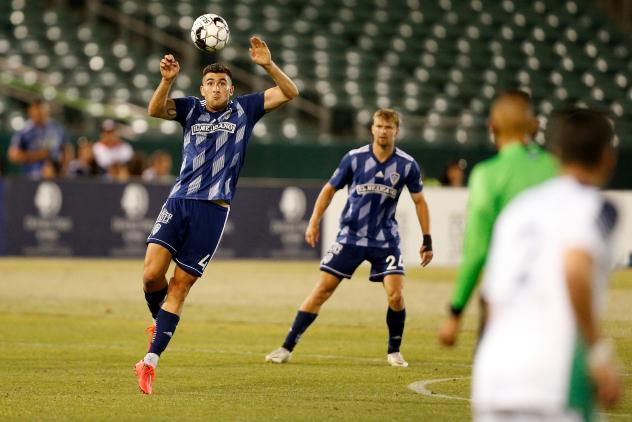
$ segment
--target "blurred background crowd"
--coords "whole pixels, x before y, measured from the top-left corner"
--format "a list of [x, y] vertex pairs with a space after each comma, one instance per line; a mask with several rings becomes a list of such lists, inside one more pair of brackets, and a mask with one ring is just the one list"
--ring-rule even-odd
[[[622, 159], [632, 158], [632, 41], [632, 2], [613, 0], [272, 0], [261, 4], [253, 0], [28, 0], [0, 1], [0, 164], [5, 174], [35, 173], [35, 168], [64, 176], [87, 173], [114, 180], [158, 174], [168, 166], [167, 154], [176, 165], [180, 159], [180, 132], [178, 123], [149, 118], [145, 107], [159, 79], [158, 62], [166, 52], [173, 52], [183, 66], [171, 96], [197, 95], [200, 70], [208, 62], [221, 61], [230, 65], [238, 94], [266, 89], [267, 80], [248, 58], [248, 37], [260, 34], [270, 46], [274, 59], [297, 83], [302, 94], [298, 100], [261, 120], [254, 131], [243, 176], [323, 180], [346, 149], [369, 141], [367, 127], [374, 109], [391, 106], [403, 114], [399, 143], [421, 163], [426, 178], [448, 185], [462, 185], [472, 165], [494, 153], [485, 122], [493, 96], [507, 89], [521, 89], [532, 95], [541, 127], [534, 139], [541, 144], [552, 111], [568, 104], [588, 105], [608, 111], [616, 123]], [[41, 98], [50, 104], [54, 116], [66, 133], [66, 140], [34, 167], [9, 150], [20, 142], [14, 137], [34, 121], [29, 105]], [[196, 15], [212, 12], [223, 16], [231, 26], [230, 44], [213, 57], [198, 51], [190, 41], [189, 30]], [[617, 188], [632, 188], [632, 176], [619, 172], [612, 183]]]

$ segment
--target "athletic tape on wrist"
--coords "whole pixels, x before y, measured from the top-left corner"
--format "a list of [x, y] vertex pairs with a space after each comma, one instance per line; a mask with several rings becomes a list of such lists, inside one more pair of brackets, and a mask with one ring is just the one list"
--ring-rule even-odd
[[432, 240], [431, 235], [427, 234], [423, 235], [423, 241], [422, 245], [426, 247], [425, 251], [432, 251]]

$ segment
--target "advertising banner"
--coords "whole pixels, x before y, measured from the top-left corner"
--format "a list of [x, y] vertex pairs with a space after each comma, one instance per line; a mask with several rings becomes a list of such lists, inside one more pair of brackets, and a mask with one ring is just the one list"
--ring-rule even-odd
[[[1, 215], [6, 214], [0, 230], [0, 246], [5, 245], [4, 254], [27, 256], [143, 257], [146, 249], [145, 241], [170, 191], [170, 186], [138, 183], [119, 184], [94, 181], [33, 181], [22, 179], [6, 179], [4, 185]], [[319, 189], [276, 182], [263, 185], [240, 184], [216, 257], [239, 258], [308, 259], [320, 257], [320, 248], [309, 248], [304, 241], [304, 232]]]

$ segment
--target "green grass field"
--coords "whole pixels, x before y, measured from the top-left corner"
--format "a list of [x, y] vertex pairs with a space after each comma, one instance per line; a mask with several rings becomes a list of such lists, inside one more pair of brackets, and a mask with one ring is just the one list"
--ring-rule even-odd
[[[0, 419], [5, 420], [288, 420], [376, 420], [460, 421], [469, 419], [469, 379], [476, 321], [475, 307], [469, 308], [464, 331], [457, 348], [449, 350], [440, 347], [435, 336], [451, 291], [455, 272], [447, 269], [410, 269], [405, 290], [408, 318], [402, 352], [410, 364], [410, 368], [393, 368], [386, 365], [385, 295], [380, 285], [366, 282], [367, 270], [363, 267], [352, 280], [344, 282], [297, 347], [291, 363], [283, 365], [264, 364], [264, 355], [281, 344], [298, 306], [317, 280], [317, 262], [291, 263], [248, 261], [213, 262], [190, 294], [178, 330], [159, 364], [152, 397], [139, 394], [132, 367], [146, 352], [147, 338], [143, 330], [150, 323], [140, 284], [141, 262], [133, 260], [89, 260], [1, 259], [0, 264]], [[618, 408], [608, 412], [610, 420], [632, 420], [632, 377], [632, 271], [617, 272], [610, 291], [606, 330], [614, 339], [624, 367], [627, 394]], [[426, 385], [435, 396], [422, 395], [407, 387], [414, 382], [447, 379]]]

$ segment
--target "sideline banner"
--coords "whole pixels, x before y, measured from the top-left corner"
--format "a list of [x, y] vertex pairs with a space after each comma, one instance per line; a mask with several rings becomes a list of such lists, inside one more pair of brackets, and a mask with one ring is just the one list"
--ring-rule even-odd
[[[145, 241], [172, 186], [137, 183], [120, 184], [91, 181], [32, 181], [24, 179], [6, 179], [1, 193], [0, 218], [4, 212], [5, 219], [0, 221], [0, 246], [5, 245], [3, 253], [7, 255], [30, 256], [143, 257], [146, 249]], [[312, 186], [291, 185], [279, 182], [265, 185], [250, 185], [246, 182], [240, 184], [216, 257], [235, 258], [316, 259], [320, 256], [320, 248], [309, 248], [303, 240], [304, 232], [319, 189]]]
[[[466, 188], [425, 187], [424, 193], [430, 212], [431, 232], [433, 239], [434, 258], [431, 265], [453, 267], [460, 264], [465, 225], [468, 193]], [[421, 233], [414, 205], [406, 189], [401, 195], [396, 215], [399, 226], [402, 251], [406, 265], [410, 267], [419, 265], [420, 260], [418, 252], [422, 241]], [[632, 237], [628, 234], [632, 232], [632, 191], [608, 191], [605, 195], [616, 204], [619, 214], [618, 225], [615, 232], [614, 247], [614, 258], [617, 264], [623, 266], [632, 265]], [[334, 197], [325, 215], [322, 236], [322, 253], [324, 254], [336, 237], [338, 230], [338, 221], [347, 197], [346, 189], [341, 189]]]

